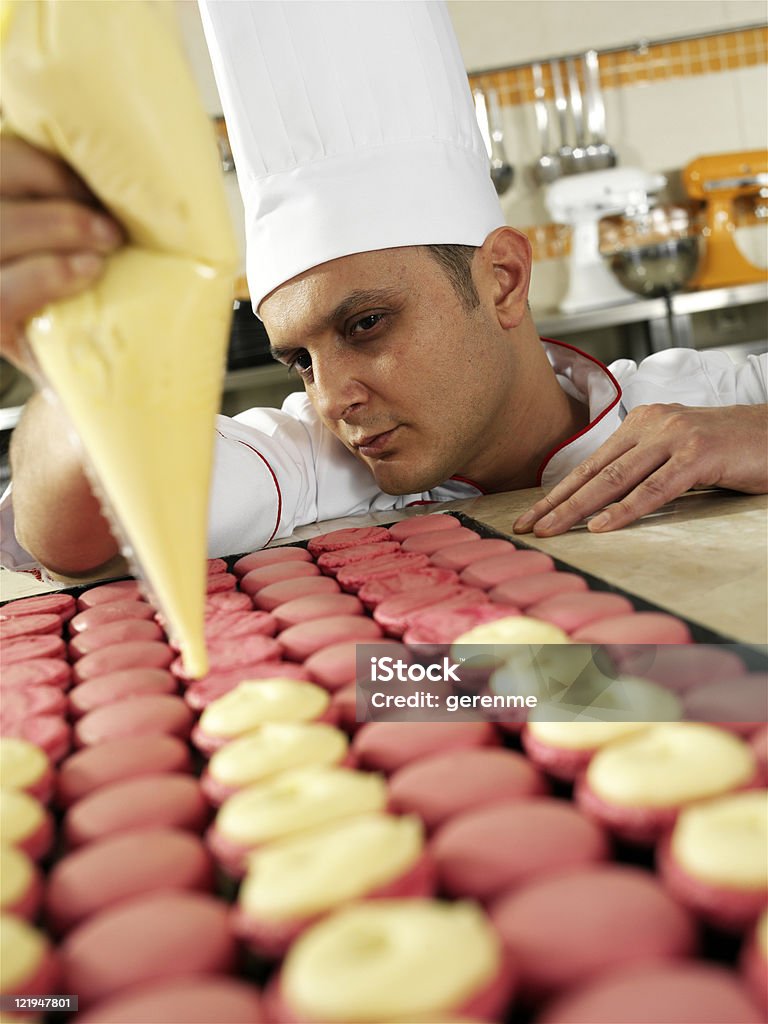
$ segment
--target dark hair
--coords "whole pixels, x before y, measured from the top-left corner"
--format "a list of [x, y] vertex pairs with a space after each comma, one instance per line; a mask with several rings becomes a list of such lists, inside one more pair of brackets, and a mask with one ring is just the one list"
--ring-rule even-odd
[[471, 269], [476, 247], [468, 245], [440, 244], [425, 246], [429, 253], [439, 264], [448, 277], [457, 295], [465, 309], [470, 312], [476, 309], [481, 304], [474, 282]]

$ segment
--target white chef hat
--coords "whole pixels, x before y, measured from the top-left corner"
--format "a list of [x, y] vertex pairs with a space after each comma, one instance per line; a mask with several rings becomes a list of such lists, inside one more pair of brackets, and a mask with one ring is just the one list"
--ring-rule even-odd
[[427, 244], [481, 244], [489, 232], [505, 222], [489, 173], [488, 156], [477, 125], [464, 66], [446, 9], [434, 0], [299, 0], [284, 2], [255, 0], [198, 0], [226, 121], [245, 209], [247, 246], [247, 277], [254, 311], [269, 292], [307, 269], [344, 255], [392, 247]]

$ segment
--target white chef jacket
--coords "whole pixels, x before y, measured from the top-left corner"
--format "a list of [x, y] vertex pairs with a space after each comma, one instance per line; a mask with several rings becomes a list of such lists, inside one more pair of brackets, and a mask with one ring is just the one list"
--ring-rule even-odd
[[[257, 550], [274, 539], [288, 537], [298, 526], [345, 516], [402, 509], [410, 505], [467, 498], [483, 494], [482, 487], [462, 477], [454, 477], [430, 491], [393, 497], [380, 491], [370, 471], [324, 427], [305, 394], [290, 394], [281, 409], [253, 408], [231, 419], [218, 416], [214, 471], [210, 505], [209, 556], [214, 557]], [[690, 406], [709, 407], [768, 403], [768, 355], [750, 356], [744, 364], [736, 365], [725, 352], [674, 348], [654, 354], [639, 364], [624, 358], [606, 367], [594, 358], [565, 343], [545, 340], [543, 344], [562, 389], [589, 407], [589, 425], [545, 457], [538, 474], [540, 485], [549, 489], [606, 441], [633, 407], [653, 403], [677, 403]], [[9, 487], [0, 502], [0, 563], [16, 570], [38, 568], [37, 563], [17, 544], [13, 530], [12, 495]]]

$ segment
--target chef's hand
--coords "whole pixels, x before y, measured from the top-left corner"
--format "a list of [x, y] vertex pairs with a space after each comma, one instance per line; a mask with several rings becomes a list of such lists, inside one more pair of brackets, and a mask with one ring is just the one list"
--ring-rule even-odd
[[66, 164], [12, 136], [0, 136], [0, 355], [24, 370], [29, 368], [23, 342], [25, 321], [48, 303], [74, 295], [91, 285], [102, 273], [106, 256], [122, 243], [123, 235], [119, 226], [103, 211], [85, 185]]
[[655, 510], [692, 488], [717, 487], [755, 494], [768, 492], [768, 405], [704, 408], [667, 404], [640, 406], [629, 413], [620, 428], [594, 453], [516, 521], [513, 528], [516, 533], [532, 532], [541, 537], [558, 535], [602, 509], [587, 525], [591, 532], [600, 533], [618, 529]]

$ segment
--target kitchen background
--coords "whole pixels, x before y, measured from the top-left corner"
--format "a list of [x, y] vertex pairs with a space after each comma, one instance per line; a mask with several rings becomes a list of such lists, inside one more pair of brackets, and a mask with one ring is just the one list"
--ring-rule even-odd
[[[735, 358], [766, 346], [768, 334], [768, 188], [755, 190], [736, 236], [754, 271], [751, 284], [647, 299], [629, 296], [623, 303], [566, 313], [559, 310], [574, 271], [570, 227], [554, 218], [546, 207], [546, 188], [536, 182], [533, 169], [543, 150], [535, 103], [534, 63], [541, 66], [540, 96], [546, 102], [551, 150], [561, 145], [555, 102], [551, 60], [557, 59], [568, 95], [567, 58], [572, 56], [582, 94], [586, 85], [582, 55], [596, 50], [605, 115], [605, 137], [617, 154], [619, 167], [664, 174], [669, 183], [660, 199], [683, 199], [680, 171], [692, 160], [703, 155], [768, 149], [768, 32], [766, 0], [449, 0], [448, 5], [473, 88], [481, 90], [514, 175], [501, 200], [507, 222], [527, 232], [535, 256], [531, 302], [541, 334], [570, 341], [607, 361], [623, 356], [641, 357], [668, 344], [729, 345]], [[253, 405], [278, 404], [298, 384], [282, 366], [265, 362], [263, 335], [250, 311], [244, 277], [240, 284], [222, 410], [231, 414]], [[195, 0], [160, 0], [177, 25], [209, 115], [219, 118], [221, 111]], [[7, 437], [28, 389], [24, 381], [10, 380], [7, 366], [0, 377], [0, 428]], [[241, 205], [234, 171], [225, 174], [228, 194], [244, 252]], [[576, 145], [571, 109], [567, 110], [568, 144]]]

